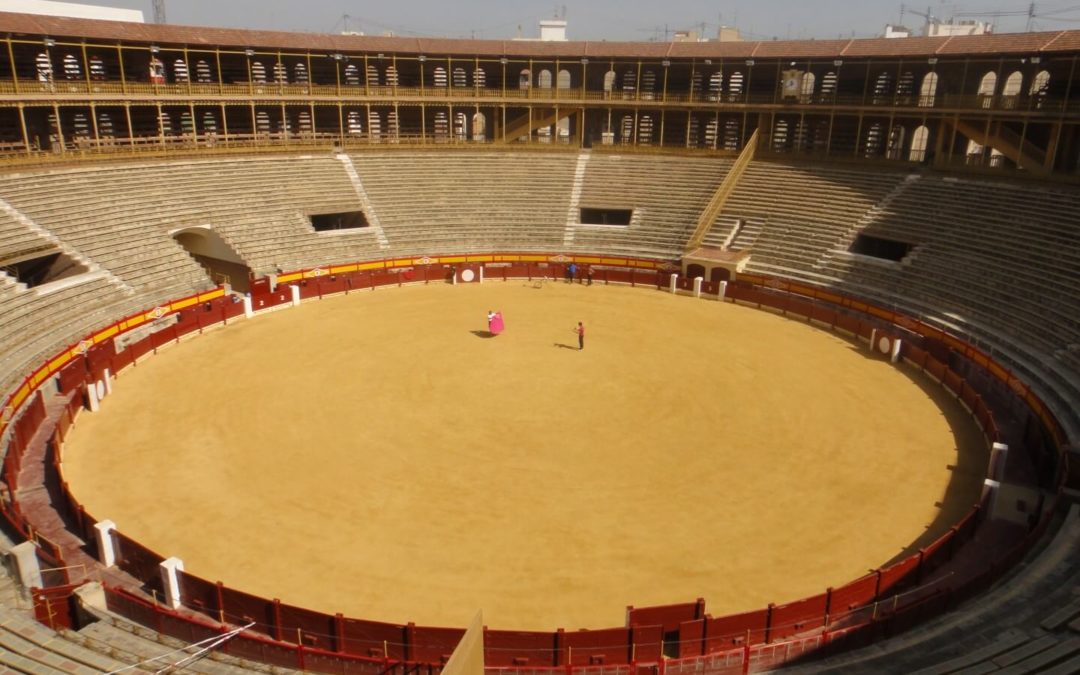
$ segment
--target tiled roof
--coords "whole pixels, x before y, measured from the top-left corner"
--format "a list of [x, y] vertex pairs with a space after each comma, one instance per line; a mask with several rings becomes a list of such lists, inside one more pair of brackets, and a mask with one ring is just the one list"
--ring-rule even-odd
[[237, 48], [241, 49], [342, 52], [381, 52], [389, 54], [422, 54], [433, 55], [556, 59], [605, 58], [631, 59], [688, 58], [770, 58], [815, 59], [871, 57], [915, 58], [939, 55], [993, 55], [1080, 51], [1080, 31], [1065, 31], [929, 38], [722, 42], [618, 42], [596, 41], [555, 42], [361, 36], [131, 23], [0, 12], [0, 31], [13, 35], [48, 36], [58, 40], [70, 39], [98, 41]]

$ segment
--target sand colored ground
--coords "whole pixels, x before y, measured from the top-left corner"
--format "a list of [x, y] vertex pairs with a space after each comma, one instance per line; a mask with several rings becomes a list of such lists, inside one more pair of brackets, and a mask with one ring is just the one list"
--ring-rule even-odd
[[[705, 599], [713, 616], [793, 600], [851, 580], [948, 528], [976, 501], [987, 454], [973, 424], [946, 395], [837, 336], [766, 312], [639, 289], [494, 282], [479, 286], [421, 286], [354, 293], [236, 323], [170, 349], [121, 374], [101, 414], [83, 414], [64, 452], [64, 473], [90, 513], [165, 556], [180, 556], [191, 573], [266, 597], [327, 612], [387, 621], [462, 626], [480, 609], [491, 627], [533, 629], [621, 626], [625, 607]], [[498, 338], [482, 337], [487, 310], [502, 310], [509, 328]], [[586, 350], [578, 353], [572, 328], [581, 319], [587, 327]]]

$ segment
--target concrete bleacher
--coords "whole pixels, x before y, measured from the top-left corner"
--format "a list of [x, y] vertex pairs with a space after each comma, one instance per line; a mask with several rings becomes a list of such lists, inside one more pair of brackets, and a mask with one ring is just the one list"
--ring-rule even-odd
[[17, 220], [10, 214], [0, 210], [0, 268], [10, 261], [18, 261], [36, 255], [44, 255], [56, 250], [55, 244]]
[[552, 252], [561, 250], [577, 155], [564, 152], [538, 153], [453, 151], [444, 153], [407, 151], [375, 152], [353, 153], [350, 157], [395, 255], [427, 255], [507, 250]]
[[671, 259], [681, 256], [683, 248], [696, 227], [698, 218], [732, 165], [731, 159], [690, 157], [621, 155], [594, 153], [588, 161], [579, 201], [581, 207], [634, 210], [631, 226], [578, 226], [574, 228], [571, 250], [587, 252]]

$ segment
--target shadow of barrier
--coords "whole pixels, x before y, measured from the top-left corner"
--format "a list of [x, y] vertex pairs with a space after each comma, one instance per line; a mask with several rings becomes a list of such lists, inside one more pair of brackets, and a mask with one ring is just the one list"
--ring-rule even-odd
[[[730, 616], [709, 617], [702, 601], [647, 608], [628, 608], [625, 627], [581, 631], [484, 631], [487, 670], [508, 675], [557, 671], [590, 675], [608, 674], [752, 672], [885, 639], [986, 589], [1028, 551], [1045, 530], [1056, 504], [1043, 505], [1026, 534], [975, 574], [955, 575], [949, 568], [962, 546], [974, 540], [987, 511], [989, 496], [938, 538], [907, 557], [842, 586], [811, 597]], [[439, 672], [463, 633], [463, 629], [383, 623], [316, 612], [245, 593], [182, 571], [178, 575], [181, 610], [173, 610], [153, 600], [162, 596], [161, 556], [115, 530], [110, 533], [118, 567], [143, 584], [139, 590], [106, 585], [108, 609], [131, 620], [190, 643], [252, 623], [222, 651], [274, 665], [324, 672], [403, 673]], [[245, 313], [243, 304], [220, 288], [130, 316], [74, 344], [38, 368], [6, 400], [0, 433], [11, 427], [2, 472], [7, 489], [0, 507], [6, 526], [21, 539], [35, 542], [43, 568], [64, 569], [63, 550], [36, 532], [15, 498], [24, 453], [44, 434], [52, 447], [52, 461], [46, 467], [66, 526], [96, 555], [96, 522], [71, 492], [59, 471], [64, 437], [102, 380], [185, 336], [230, 321]], [[974, 378], [962, 376], [959, 364], [1005, 386], [1030, 410], [1058, 449], [1066, 438], [1053, 416], [1026, 384], [984, 352], [919, 320], [833, 292], [752, 274], [728, 284], [725, 300], [763, 308], [867, 341], [882, 339], [890, 346], [902, 342], [898, 354], [955, 394], [980, 424], [989, 444], [1001, 440], [992, 410]], [[445, 282], [445, 269], [474, 265], [491, 281], [558, 279], [569, 262], [589, 266], [594, 282], [671, 290], [671, 266], [647, 260], [508, 254], [376, 261], [294, 272], [252, 282], [250, 297], [253, 314], [294, 303], [292, 285], [298, 285], [300, 299], [407, 284]], [[74, 589], [66, 577], [49, 580], [41, 596], [51, 618]], [[44, 383], [67, 398], [52, 423], [47, 423]], [[716, 298], [721, 285], [706, 281], [702, 294]], [[692, 289], [693, 280], [676, 279], [676, 289]], [[1057, 487], [1065, 474], [1058, 466]]]

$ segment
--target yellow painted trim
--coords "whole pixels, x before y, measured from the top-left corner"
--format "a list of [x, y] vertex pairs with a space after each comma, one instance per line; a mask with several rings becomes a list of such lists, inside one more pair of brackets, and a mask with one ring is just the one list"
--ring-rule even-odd
[[301, 273], [289, 273], [291, 274], [280, 275], [276, 278], [278, 283], [285, 283], [301, 279], [304, 275]]
[[608, 265], [614, 265], [623, 266], [627, 265], [627, 259], [601, 258], [601, 264]]
[[117, 325], [114, 325], [94, 335], [91, 341], [95, 344], [98, 344], [118, 334], [120, 331]]
[[488, 255], [483, 256], [467, 256], [468, 262], [494, 262], [494, 256]]
[[57, 372], [72, 360], [71, 352], [66, 352], [49, 362], [48, 367], [51, 372]]
[[442, 263], [464, 263], [468, 261], [467, 256], [454, 256], [452, 257], [445, 257], [438, 259]]
[[15, 393], [12, 398], [11, 407], [14, 409], [18, 409], [29, 397], [31, 393], [31, 389], [28, 382], [22, 385]]
[[136, 327], [146, 322], [146, 315], [140, 314], [140, 315], [127, 319], [124, 323], [125, 331]]
[[358, 270], [359, 266], [355, 264], [351, 264], [353, 265], [335, 266], [330, 268], [330, 274], [336, 274], [354, 272]]
[[523, 255], [518, 257], [518, 261], [523, 262], [548, 262], [551, 256], [547, 256], [539, 255], [541, 256], [531, 255]]
[[183, 309], [197, 304], [198, 302], [197, 298], [188, 298], [171, 303], [170, 307], [171, 311], [178, 311]]
[[364, 270], [383, 269], [385, 264], [381, 261], [378, 261], [379, 262], [363, 263], [358, 265], [358, 270]]
[[204, 302], [219, 298], [225, 296], [224, 289], [219, 288], [202, 294], [198, 296], [198, 302]]

